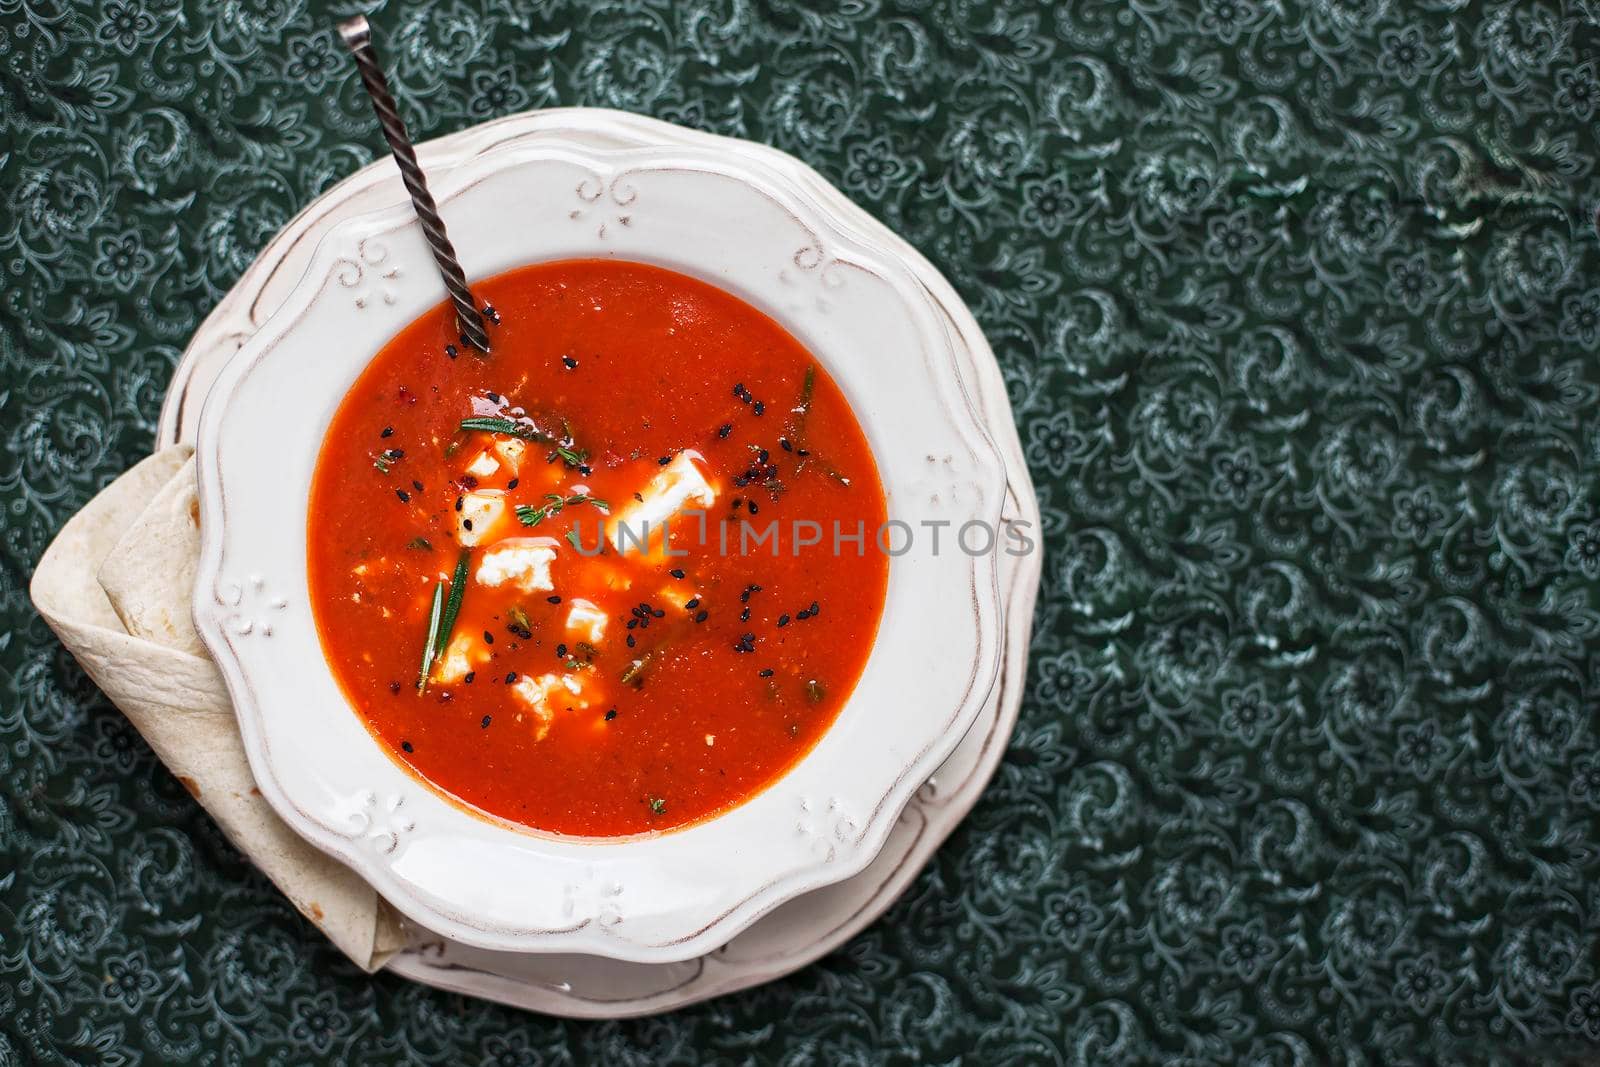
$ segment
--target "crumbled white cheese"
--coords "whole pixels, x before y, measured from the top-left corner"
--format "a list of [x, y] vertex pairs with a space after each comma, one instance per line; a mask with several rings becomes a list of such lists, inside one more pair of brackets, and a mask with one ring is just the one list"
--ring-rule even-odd
[[682, 582], [676, 582], [663, 587], [658, 595], [666, 604], [679, 610], [687, 610], [689, 603], [700, 598], [701, 594]]
[[494, 450], [513, 472], [517, 471], [527, 451], [527, 444], [520, 439], [512, 437], [502, 437], [497, 439], [494, 445]]
[[638, 551], [639, 545], [658, 538], [663, 523], [684, 511], [692, 509], [707, 510], [716, 500], [716, 492], [704, 476], [699, 464], [704, 462], [698, 451], [686, 450], [677, 455], [655, 475], [634, 501], [614, 513], [607, 525], [607, 535], [615, 549]]
[[512, 687], [512, 692], [526, 705], [537, 721], [534, 739], [541, 740], [547, 735], [556, 712], [589, 708], [590, 702], [585, 696], [584, 685], [574, 673], [548, 673], [536, 677], [523, 675]]
[[602, 641], [607, 623], [607, 616], [597, 605], [586, 599], [578, 598], [570, 602], [566, 623], [567, 629], [580, 639], [596, 645]]
[[489, 538], [494, 528], [506, 513], [505, 493], [499, 490], [475, 489], [463, 495], [461, 509], [456, 512], [458, 542], [464, 546], [475, 546]]
[[493, 476], [499, 469], [499, 463], [487, 449], [479, 453], [466, 468], [466, 473], [478, 479], [486, 479]]
[[436, 663], [433, 672], [433, 678], [438, 684], [449, 685], [462, 681], [467, 674], [474, 669], [474, 660], [485, 658], [474, 640], [466, 634], [457, 634], [450, 642]]
[[551, 568], [557, 554], [555, 539], [546, 537], [522, 537], [502, 540], [486, 551], [480, 560], [474, 577], [481, 586], [497, 587], [508, 583], [525, 592], [549, 591], [554, 589]]

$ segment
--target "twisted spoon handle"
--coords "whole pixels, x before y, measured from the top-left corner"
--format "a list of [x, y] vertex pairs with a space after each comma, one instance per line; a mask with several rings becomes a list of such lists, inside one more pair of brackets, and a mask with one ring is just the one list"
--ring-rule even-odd
[[447, 231], [425, 179], [373, 47], [370, 27], [365, 17], [358, 16], [339, 24], [339, 33], [352, 55], [385, 137], [399, 168], [402, 178], [456, 311], [463, 338], [485, 354], [490, 350], [483, 314], [477, 307]]

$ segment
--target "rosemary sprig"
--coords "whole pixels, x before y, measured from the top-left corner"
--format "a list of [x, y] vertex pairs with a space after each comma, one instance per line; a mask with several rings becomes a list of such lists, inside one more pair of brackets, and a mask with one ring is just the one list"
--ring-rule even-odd
[[435, 651], [435, 656], [443, 656], [458, 616], [467, 583], [471, 550], [464, 549], [460, 555], [450, 583], [450, 589], [437, 639]]
[[815, 364], [807, 366], [799, 399], [791, 414], [788, 441], [798, 455], [794, 468], [795, 474], [802, 472], [810, 460], [815, 460], [827, 476], [846, 487], [851, 485], [850, 479], [844, 475], [826, 458], [814, 450], [805, 448], [806, 421], [812, 406], [815, 378]]
[[609, 513], [609, 505], [607, 501], [584, 494], [565, 496], [555, 493], [546, 493], [546, 504], [538, 506], [524, 504], [516, 507], [515, 512], [519, 520], [524, 526], [535, 527], [544, 520], [560, 513], [567, 507], [588, 504], [607, 514]]
[[588, 452], [576, 446], [567, 423], [563, 420], [563, 435], [561, 439], [533, 424], [530, 420], [518, 420], [497, 416], [479, 416], [462, 420], [458, 429], [465, 431], [477, 431], [504, 434], [532, 442], [551, 446], [554, 455], [559, 457], [570, 466], [581, 467], [585, 464]]
[[430, 617], [417, 684], [418, 695], [426, 692], [428, 678], [438, 650], [438, 636], [442, 619], [445, 582], [436, 582], [431, 608]]
[[394, 464], [404, 457], [404, 451], [396, 448], [389, 448], [378, 454], [374, 459], [373, 465], [376, 470], [383, 474], [389, 474]]

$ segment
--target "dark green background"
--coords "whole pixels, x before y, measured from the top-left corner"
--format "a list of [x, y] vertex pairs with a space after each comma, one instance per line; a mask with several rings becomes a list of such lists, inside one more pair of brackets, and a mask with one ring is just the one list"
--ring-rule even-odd
[[[824, 7], [720, 0], [606, 6], [467, 0], [311, 11], [295, 1], [0, 0], [0, 531], [0, 850], [0, 1063], [688, 1063], [704, 1060], [812, 1063], [1435, 1063], [1600, 1047], [1600, 724], [1595, 717], [1600, 539], [1600, 258], [1595, 254], [1597, 31], [1589, 5], [1237, 0], [1015, 6], [856, 0]], [[25, 600], [30, 568], [66, 517], [146, 450], [166, 378], [187, 337], [272, 233], [317, 193], [373, 156], [372, 119], [329, 29], [334, 16], [369, 10], [415, 136], [434, 137], [494, 115], [550, 104], [605, 104], [767, 142], [797, 154], [931, 256], [976, 311], [1003, 365], [1047, 523], [1049, 551], [1023, 720], [993, 787], [887, 918], [822, 963], [784, 981], [660, 1019], [600, 1025], [547, 1020], [354, 973], [232, 850], [57, 645]]]

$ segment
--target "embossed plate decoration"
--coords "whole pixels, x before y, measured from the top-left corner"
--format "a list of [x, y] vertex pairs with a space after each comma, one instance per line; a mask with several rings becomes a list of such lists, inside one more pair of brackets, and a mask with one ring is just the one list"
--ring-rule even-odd
[[[197, 441], [204, 538], [195, 603], [196, 624], [229, 684], [254, 774], [265, 796], [296, 831], [351, 865], [411, 919], [462, 944], [497, 950], [583, 953], [642, 962], [687, 960], [719, 946], [776, 904], [859, 872], [877, 853], [905, 802], [958, 743], [995, 685], [1000, 653], [1000, 606], [994, 555], [972, 556], [920, 536], [892, 562], [884, 618], [865, 673], [834, 727], [787, 776], [743, 805], [704, 823], [668, 834], [602, 841], [566, 839], [508, 828], [450, 803], [391, 761], [366, 732], [325, 668], [305, 592], [305, 503], [318, 447], [333, 410], [367, 360], [399, 329], [444, 297], [408, 207], [350, 219], [330, 230], [285, 306], [228, 362], [205, 401]], [[997, 524], [1005, 490], [1005, 467], [966, 398], [956, 367], [953, 328], [906, 265], [838, 225], [818, 198], [717, 151], [694, 147], [605, 149], [571, 144], [525, 144], [478, 156], [445, 175], [437, 190], [469, 273], [480, 278], [524, 263], [580, 256], [610, 256], [668, 266], [719, 285], [772, 314], [822, 361], [847, 394], [875, 449], [892, 517], [916, 526], [922, 519]]]

